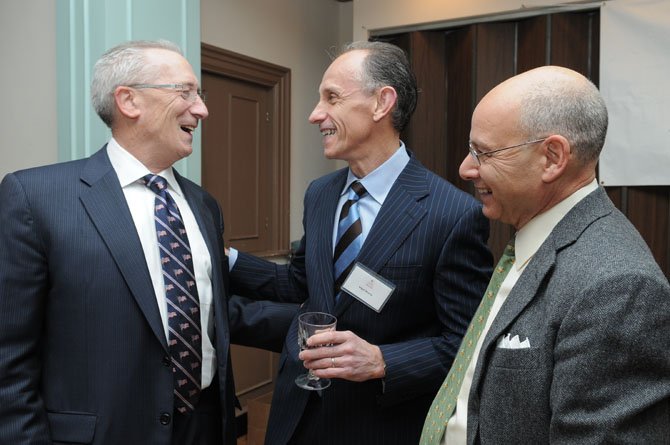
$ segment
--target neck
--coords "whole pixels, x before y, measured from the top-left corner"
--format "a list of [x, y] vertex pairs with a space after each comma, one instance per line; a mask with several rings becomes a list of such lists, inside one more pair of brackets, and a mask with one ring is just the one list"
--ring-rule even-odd
[[369, 144], [369, 148], [361, 150], [365, 156], [348, 161], [349, 167], [354, 175], [359, 179], [364, 177], [373, 171], [389, 159], [397, 151], [400, 146], [399, 134], [391, 137]]

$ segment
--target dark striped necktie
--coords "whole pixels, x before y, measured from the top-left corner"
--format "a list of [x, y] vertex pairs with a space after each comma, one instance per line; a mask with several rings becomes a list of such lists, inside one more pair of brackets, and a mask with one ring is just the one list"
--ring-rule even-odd
[[359, 199], [368, 193], [360, 182], [356, 181], [351, 184], [348, 194], [347, 200], [341, 209], [333, 258], [334, 262], [335, 294], [338, 295], [343, 281], [347, 276], [353, 266], [362, 246], [362, 228], [359, 211]]
[[146, 186], [156, 194], [155, 203], [155, 223], [165, 286], [168, 320], [169, 337], [168, 342], [173, 370], [175, 386], [174, 393], [176, 410], [182, 413], [193, 411], [199, 397], [201, 386], [201, 367], [202, 359], [200, 309], [191, 251], [183, 221], [176, 203], [168, 192], [166, 180], [160, 176], [149, 174], [142, 178]]

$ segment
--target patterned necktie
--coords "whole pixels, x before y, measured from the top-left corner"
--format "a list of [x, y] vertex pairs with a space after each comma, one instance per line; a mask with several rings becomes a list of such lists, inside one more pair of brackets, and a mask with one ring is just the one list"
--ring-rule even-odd
[[201, 368], [202, 356], [199, 300], [190, 247], [182, 218], [176, 203], [168, 192], [166, 180], [160, 176], [149, 174], [142, 178], [146, 186], [156, 194], [154, 217], [163, 272], [168, 313], [169, 347], [175, 383], [175, 407], [180, 413], [192, 412], [199, 396], [201, 387]]
[[495, 269], [483, 298], [467, 330], [451, 368], [443, 384], [440, 388], [431, 406], [424, 424], [420, 441], [420, 445], [436, 445], [441, 443], [447, 424], [455, 409], [458, 395], [467, 369], [472, 358], [475, 348], [485, 326], [494, 301], [501, 285], [514, 262], [514, 239], [506, 247]]
[[334, 261], [335, 295], [339, 293], [342, 283], [351, 269], [360, 250], [362, 245], [362, 227], [359, 213], [358, 204], [359, 199], [368, 192], [360, 182], [356, 181], [351, 184], [347, 200], [341, 209], [337, 232], [337, 235], [333, 259]]

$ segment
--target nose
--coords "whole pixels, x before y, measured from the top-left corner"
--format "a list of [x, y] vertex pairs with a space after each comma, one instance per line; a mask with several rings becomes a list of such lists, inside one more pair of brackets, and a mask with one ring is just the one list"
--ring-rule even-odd
[[199, 119], [203, 120], [207, 118], [209, 113], [207, 107], [203, 101], [201, 97], [197, 96], [191, 107], [191, 113]]
[[459, 168], [459, 174], [461, 178], [467, 181], [471, 181], [477, 179], [479, 176], [479, 165], [477, 161], [468, 153], [462, 162]]
[[320, 101], [315, 107], [311, 113], [308, 119], [311, 124], [319, 124], [319, 123], [324, 121], [325, 119], [325, 112], [323, 112]]

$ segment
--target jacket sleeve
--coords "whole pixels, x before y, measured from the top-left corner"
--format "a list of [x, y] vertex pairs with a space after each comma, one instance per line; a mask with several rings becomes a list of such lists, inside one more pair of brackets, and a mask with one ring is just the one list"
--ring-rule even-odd
[[41, 355], [43, 328], [48, 281], [48, 269], [42, 241], [31, 210], [31, 205], [21, 184], [14, 174], [8, 174], [0, 185], [0, 294], [0, 435], [3, 443], [20, 444], [51, 443], [45, 407], [39, 391], [42, 362]]

